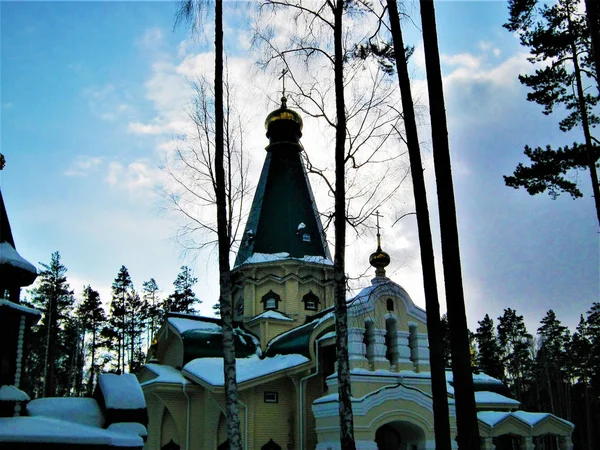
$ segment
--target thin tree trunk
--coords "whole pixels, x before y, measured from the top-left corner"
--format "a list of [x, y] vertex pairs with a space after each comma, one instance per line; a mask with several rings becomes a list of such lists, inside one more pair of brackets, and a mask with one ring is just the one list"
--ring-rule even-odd
[[236, 376], [236, 370], [231, 293], [231, 278], [229, 262], [229, 256], [230, 246], [227, 228], [226, 197], [224, 161], [223, 74], [223, 4], [222, 0], [215, 0], [215, 7], [215, 166], [217, 214], [217, 222], [220, 283], [220, 308], [222, 323], [222, 334], [226, 406], [227, 432], [230, 449], [235, 450], [242, 450], [242, 444]]
[[470, 349], [467, 328], [457, 225], [453, 185], [441, 71], [433, 0], [420, 0], [420, 4], [431, 121], [433, 149], [438, 201], [446, 298], [450, 331], [458, 434], [457, 439], [459, 448], [465, 450], [479, 450], [480, 443], [470, 360]]
[[52, 329], [53, 311], [52, 313], [53, 305], [53, 300], [52, 295], [49, 300], [48, 308], [47, 321], [46, 346], [45, 350], [44, 367], [44, 377], [42, 393], [43, 391], [43, 397], [47, 397], [50, 396], [51, 388], [51, 382], [53, 375], [53, 371], [51, 367], [53, 359], [51, 352], [51, 339]]
[[426, 306], [430, 356], [435, 438], [437, 450], [451, 450], [451, 443], [448, 402], [442, 342], [439, 304], [435, 268], [434, 253], [427, 200], [416, 121], [403, 39], [396, 0], [387, 0], [391, 28], [404, 118], [408, 151], [410, 160], [420, 245]]
[[91, 396], [93, 392], [94, 372], [95, 368], [94, 364], [95, 360], [96, 334], [95, 323], [92, 329], [92, 340], [91, 359], [90, 378], [89, 376], [88, 387], [87, 392], [89, 396]]
[[334, 48], [335, 56], [334, 69], [337, 123], [336, 128], [335, 153], [335, 246], [334, 269], [334, 287], [336, 330], [336, 355], [337, 361], [340, 426], [340, 438], [341, 448], [345, 450], [352, 450], [356, 448], [354, 438], [353, 415], [351, 400], [351, 389], [348, 352], [348, 329], [346, 295], [345, 258], [345, 251], [346, 235], [345, 231], [346, 219], [345, 192], [345, 157], [346, 119], [344, 93], [342, 35], [343, 0], [336, 0], [334, 10]]

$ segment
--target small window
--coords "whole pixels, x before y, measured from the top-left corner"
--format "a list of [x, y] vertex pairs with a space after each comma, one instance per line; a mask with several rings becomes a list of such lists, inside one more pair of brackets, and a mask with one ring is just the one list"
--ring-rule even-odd
[[281, 299], [279, 295], [271, 290], [268, 293], [263, 296], [261, 301], [264, 305], [264, 309], [267, 310], [278, 309], [279, 301], [280, 303]]
[[236, 305], [236, 312], [237, 316], [243, 316], [244, 312], [244, 299], [241, 297], [240, 296]]
[[267, 403], [278, 403], [278, 393], [276, 392], [266, 392], [268, 391], [264, 392], [264, 402]]
[[304, 243], [305, 242], [311, 242], [311, 237], [309, 233], [304, 233], [302, 238], [303, 238]]
[[390, 298], [388, 298], [387, 301], [387, 310], [390, 311], [394, 311], [394, 303], [392, 299]]
[[319, 300], [319, 299], [311, 290], [310, 292], [303, 296], [302, 302], [303, 301], [305, 306], [305, 310], [311, 310], [315, 311], [318, 310]]
[[277, 305], [276, 299], [274, 298], [268, 298], [265, 302], [265, 308], [268, 309], [276, 309]]

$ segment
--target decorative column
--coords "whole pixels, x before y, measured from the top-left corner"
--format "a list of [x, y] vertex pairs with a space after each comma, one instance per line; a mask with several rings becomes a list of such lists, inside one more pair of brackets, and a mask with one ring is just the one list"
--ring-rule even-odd
[[389, 361], [386, 356], [387, 349], [386, 345], [386, 341], [385, 337], [387, 332], [388, 331], [379, 329], [374, 329], [373, 332], [375, 340], [374, 349], [374, 358], [373, 362], [374, 370], [383, 369], [390, 370], [391, 366]]
[[410, 338], [411, 358], [415, 365], [418, 372], [429, 370], [429, 355], [428, 338], [426, 333], [418, 333], [416, 325], [409, 325], [410, 329]]
[[480, 449], [483, 450], [494, 450], [497, 448], [496, 447], [493, 442], [493, 438], [491, 437], [482, 437], [481, 440], [481, 445]]
[[571, 436], [559, 436], [558, 439], [558, 446], [559, 450], [573, 450], [574, 446], [573, 445]]
[[369, 369], [369, 363], [366, 357], [366, 346], [364, 343], [365, 328], [359, 327], [350, 327], [348, 330], [348, 350], [350, 369], [359, 368]]
[[522, 437], [521, 440], [521, 449], [524, 450], [535, 450], [535, 446], [533, 442], [533, 438], [531, 437]]
[[[20, 317], [17, 344], [17, 349], [15, 369], [15, 377], [14, 386], [19, 389], [22, 370], [23, 349], [24, 341], [25, 324], [26, 318], [23, 313]], [[14, 417], [20, 416], [21, 408], [20, 402], [16, 402], [14, 410]]]
[[398, 370], [414, 370], [414, 365], [411, 359], [411, 350], [409, 340], [410, 333], [406, 331], [397, 331], [397, 351], [398, 359], [397, 366]]

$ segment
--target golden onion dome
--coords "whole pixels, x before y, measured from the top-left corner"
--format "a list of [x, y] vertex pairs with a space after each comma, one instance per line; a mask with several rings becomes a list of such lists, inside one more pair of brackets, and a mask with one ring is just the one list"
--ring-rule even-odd
[[382, 251], [381, 247], [378, 247], [376, 251], [370, 255], [369, 262], [371, 265], [377, 269], [383, 269], [390, 264], [390, 256], [386, 252]]
[[287, 108], [287, 99], [284, 95], [281, 99], [282, 104], [280, 108], [271, 112], [267, 117], [265, 121], [265, 127], [268, 132], [270, 124], [280, 120], [288, 120], [296, 122], [299, 126], [300, 132], [303, 127], [303, 122], [301, 116], [295, 111]]

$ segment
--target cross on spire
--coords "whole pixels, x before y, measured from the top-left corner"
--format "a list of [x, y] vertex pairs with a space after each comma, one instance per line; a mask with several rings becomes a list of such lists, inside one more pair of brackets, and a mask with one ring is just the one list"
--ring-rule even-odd
[[376, 218], [377, 236], [378, 249], [382, 248], [381, 247], [380, 238], [380, 229], [379, 218], [384, 216], [380, 214], [378, 210], [374, 213], [374, 215]]
[[278, 78], [282, 80], [282, 96], [285, 97], [285, 76], [288, 72], [289, 71], [287, 68], [283, 68], [282, 71], [281, 76]]

